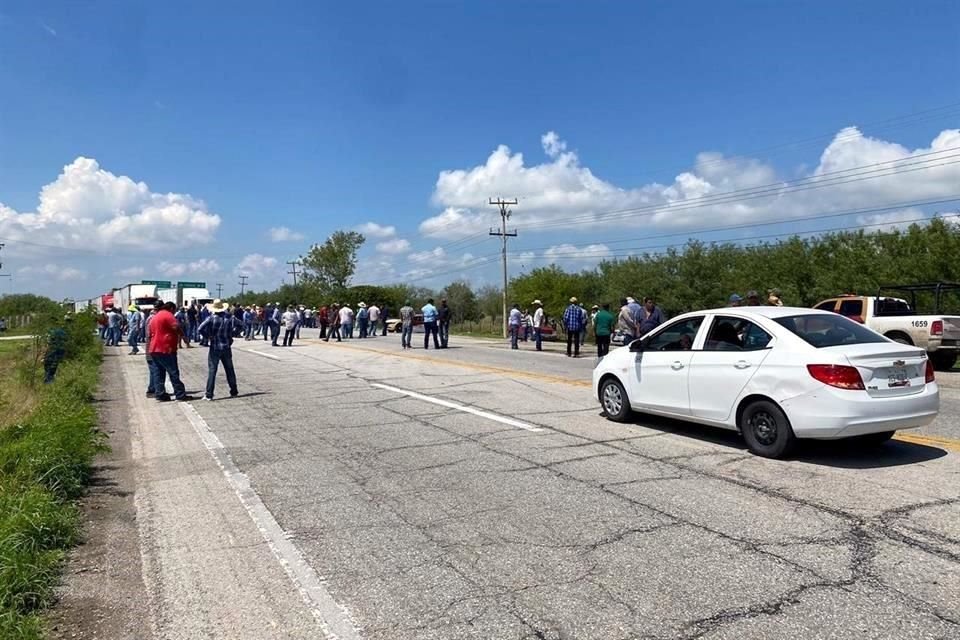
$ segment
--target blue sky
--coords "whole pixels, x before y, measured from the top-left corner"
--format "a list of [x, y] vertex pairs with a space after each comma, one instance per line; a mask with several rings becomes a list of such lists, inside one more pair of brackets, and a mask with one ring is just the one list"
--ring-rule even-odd
[[[556, 261], [571, 268], [590, 267], [598, 258], [693, 237], [746, 240], [752, 236], [865, 224], [898, 223], [958, 206], [911, 204], [960, 196], [957, 166], [948, 164], [960, 121], [960, 6], [955, 2], [685, 2], [674, 3], [422, 2], [320, 3], [210, 2], [6, 2], [0, 6], [0, 242], [7, 242], [0, 292], [34, 290], [57, 296], [87, 297], [140, 276], [224, 281], [229, 294], [240, 271], [250, 274], [256, 287], [277, 285], [285, 262], [337, 229], [373, 223], [357, 282], [409, 281], [437, 287], [461, 275], [475, 283], [497, 282], [496, 241], [480, 233], [499, 220], [486, 201], [487, 196], [520, 197], [512, 222], [521, 235], [511, 246], [513, 271]], [[889, 161], [890, 175], [787, 195], [779, 200], [674, 209], [677, 205], [768, 184], [872, 165]], [[804, 223], [814, 213], [876, 209], [898, 204], [905, 206]], [[727, 223], [766, 225], [733, 232], [701, 234]], [[895, 171], [916, 155], [930, 163], [913, 172]], [[639, 209], [646, 215], [606, 219], [605, 211]], [[610, 240], [664, 236], [669, 231], [676, 237], [616, 245]]]

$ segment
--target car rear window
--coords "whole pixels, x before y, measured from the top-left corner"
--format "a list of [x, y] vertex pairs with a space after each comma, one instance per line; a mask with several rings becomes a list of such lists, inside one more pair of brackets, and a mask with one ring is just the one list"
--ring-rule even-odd
[[808, 343], [817, 348], [870, 343], [879, 343], [886, 342], [885, 338], [857, 323], [839, 315], [829, 314], [807, 314], [775, 318], [776, 322], [801, 338]]

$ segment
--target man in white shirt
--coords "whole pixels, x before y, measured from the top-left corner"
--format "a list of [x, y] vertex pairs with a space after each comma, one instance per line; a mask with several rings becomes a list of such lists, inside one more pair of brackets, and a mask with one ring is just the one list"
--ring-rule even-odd
[[282, 323], [285, 330], [284, 334], [283, 343], [283, 347], [292, 346], [299, 322], [299, 313], [291, 304], [282, 315]]
[[376, 337], [378, 324], [380, 320], [380, 309], [374, 302], [368, 309], [368, 314], [370, 330], [368, 333], [369, 337]]
[[354, 312], [346, 303], [339, 310], [341, 328], [340, 333], [343, 338], [353, 338], [353, 328]]
[[544, 313], [541, 300], [537, 299], [532, 303], [536, 308], [532, 320], [535, 342], [535, 347], [537, 351], [542, 351], [542, 339], [541, 330], [544, 325]]

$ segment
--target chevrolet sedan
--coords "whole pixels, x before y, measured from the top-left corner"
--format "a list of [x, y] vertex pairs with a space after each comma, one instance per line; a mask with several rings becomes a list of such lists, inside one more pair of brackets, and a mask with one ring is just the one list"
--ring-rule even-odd
[[924, 350], [896, 343], [842, 316], [817, 310], [782, 307], [740, 307], [697, 312], [681, 315], [627, 346], [615, 350], [600, 361], [593, 372], [593, 387], [607, 419], [620, 422], [629, 420], [632, 410], [739, 431], [753, 454], [776, 458], [788, 455], [798, 438], [831, 440], [855, 437], [866, 443], [881, 443], [892, 437], [897, 430], [922, 427], [932, 422], [939, 412], [939, 392], [932, 365]]

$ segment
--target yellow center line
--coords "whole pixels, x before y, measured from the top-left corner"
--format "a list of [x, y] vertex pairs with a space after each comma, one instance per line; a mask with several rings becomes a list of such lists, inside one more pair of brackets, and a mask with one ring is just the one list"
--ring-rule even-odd
[[[390, 352], [377, 349], [342, 343], [324, 343], [341, 348], [380, 354], [393, 357], [447, 365], [485, 373], [493, 373], [583, 388], [592, 388], [592, 381], [587, 381], [500, 367], [455, 361], [423, 355]], [[939, 447], [952, 451], [960, 452], [960, 440], [952, 438], [916, 434], [908, 432], [899, 432], [895, 435], [894, 440], [921, 445]], [[310, 338], [309, 342], [322, 342]]]
[[[423, 355], [423, 356], [405, 353], [390, 352], [372, 348], [368, 348], [350, 344], [330, 342], [324, 344], [341, 348], [380, 354], [387, 356], [453, 366], [481, 372], [503, 374], [511, 376], [567, 385], [584, 388], [592, 388], [592, 381], [587, 381], [563, 377], [493, 366], [462, 362]], [[311, 338], [309, 342], [321, 342]]]

